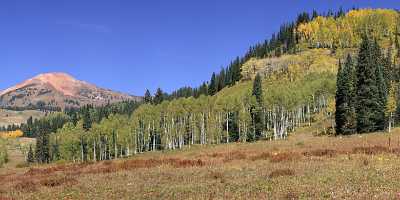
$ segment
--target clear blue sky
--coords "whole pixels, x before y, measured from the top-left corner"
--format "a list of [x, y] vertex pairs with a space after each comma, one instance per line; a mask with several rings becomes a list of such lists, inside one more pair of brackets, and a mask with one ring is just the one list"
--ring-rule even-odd
[[148, 87], [153, 93], [158, 86], [169, 92], [184, 85], [195, 86], [208, 79], [213, 71], [218, 71], [235, 57], [243, 54], [249, 46], [265, 39], [278, 30], [281, 24], [293, 20], [299, 12], [317, 10], [321, 12], [331, 9], [358, 7], [391, 8], [400, 9], [399, 0], [306, 0], [281, 0], [277, 1], [261, 0], [69, 0], [59, 0], [13, 0], [0, 2], [0, 89], [4, 89], [40, 73], [51, 72], [66, 72], [81, 80], [93, 83], [99, 86], [142, 96]]

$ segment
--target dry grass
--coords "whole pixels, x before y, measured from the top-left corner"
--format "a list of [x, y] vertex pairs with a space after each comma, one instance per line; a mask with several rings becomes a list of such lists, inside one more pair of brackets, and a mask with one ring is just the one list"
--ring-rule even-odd
[[[141, 154], [129, 159], [78, 164], [54, 164], [43, 166], [30, 166], [26, 168], [8, 169], [0, 172], [0, 197], [18, 199], [327, 199], [396, 199], [400, 189], [398, 178], [400, 174], [400, 130], [396, 129], [394, 133], [390, 134], [378, 133], [343, 137], [313, 136], [309, 130], [305, 129], [293, 135], [287, 140], [277, 141], [265, 141], [254, 143], [221, 145], [204, 147], [195, 145], [182, 151], [158, 152], [152, 152]], [[298, 141], [302, 141], [302, 145], [298, 145]]]
[[295, 174], [295, 172], [293, 170], [289, 169], [279, 169], [272, 171], [269, 175], [268, 177], [270, 178], [274, 178], [284, 176], [294, 176]]

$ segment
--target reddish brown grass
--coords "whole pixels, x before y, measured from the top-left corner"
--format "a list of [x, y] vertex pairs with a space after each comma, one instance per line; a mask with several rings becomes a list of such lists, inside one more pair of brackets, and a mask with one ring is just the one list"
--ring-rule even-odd
[[63, 185], [66, 185], [70, 186], [78, 183], [78, 182], [75, 178], [71, 177], [49, 177], [51, 178], [44, 179], [40, 181], [39, 180], [40, 185], [48, 187], [55, 187]]
[[263, 152], [261, 153], [250, 157], [250, 160], [254, 161], [259, 160], [266, 160], [270, 158], [271, 158], [272, 154], [271, 156], [271, 153], [267, 152]]
[[362, 154], [372, 155], [386, 153], [391, 153], [395, 151], [393, 151], [387, 147], [381, 146], [379, 146], [375, 145], [377, 146], [361, 147], [357, 147], [353, 148], [353, 153], [364, 153]]
[[324, 157], [324, 156], [333, 157], [337, 155], [339, 153], [335, 150], [329, 149], [314, 149], [316, 150], [307, 151], [302, 154], [305, 156], [309, 156]]
[[205, 162], [200, 159], [194, 160], [182, 159], [172, 158], [167, 159], [156, 159], [138, 160], [140, 159], [134, 160], [128, 160], [121, 162], [113, 162], [111, 161], [103, 162], [103, 165], [96, 165], [96, 166], [84, 171], [83, 173], [93, 174], [104, 173], [110, 173], [125, 170], [131, 170], [143, 168], [150, 168], [157, 167], [163, 165], [169, 165], [175, 168], [199, 167], [205, 166]]
[[0, 200], [14, 200], [11, 198], [0, 196]]
[[277, 153], [271, 154], [270, 161], [274, 163], [288, 161], [299, 160], [301, 156], [299, 153], [293, 152], [279, 152], [281, 153]]
[[37, 186], [36, 183], [31, 180], [27, 179], [25, 180], [23, 180], [14, 185], [14, 188], [19, 191], [26, 192], [33, 192], [37, 190]]
[[226, 162], [230, 162], [234, 160], [243, 160], [247, 158], [247, 155], [245, 153], [238, 151], [233, 151], [235, 152], [230, 152], [226, 154], [225, 155], [223, 160], [224, 164]]

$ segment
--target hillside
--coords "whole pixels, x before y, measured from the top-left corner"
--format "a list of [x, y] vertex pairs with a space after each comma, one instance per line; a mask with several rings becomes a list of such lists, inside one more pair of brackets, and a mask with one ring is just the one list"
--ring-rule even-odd
[[23, 110], [28, 109], [50, 109], [70, 107], [79, 107], [87, 104], [100, 105], [128, 100], [141, 100], [141, 98], [97, 87], [97, 86], [78, 80], [67, 74], [63, 73], [48, 73], [44, 74], [41, 74], [5, 90], [0, 92], [0, 107]]
[[22, 123], [26, 123], [27, 119], [30, 117], [34, 118], [32, 119], [37, 119], [41, 118], [46, 115], [45, 114], [44, 112], [36, 110], [12, 111], [14, 110], [12, 110], [0, 109], [0, 127], [6, 126], [14, 124], [16, 125], [20, 125]]

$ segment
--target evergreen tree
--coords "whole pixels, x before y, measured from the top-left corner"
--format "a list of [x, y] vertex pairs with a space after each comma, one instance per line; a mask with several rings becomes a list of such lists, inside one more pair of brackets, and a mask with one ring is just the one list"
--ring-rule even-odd
[[252, 105], [252, 119], [254, 131], [255, 139], [257, 140], [261, 138], [264, 126], [263, 121], [263, 111], [262, 113], [263, 105], [263, 99], [262, 86], [262, 82], [261, 75], [257, 74], [254, 80], [253, 85], [253, 89], [252, 94], [256, 99], [256, 105]]
[[82, 118], [83, 120], [83, 128], [85, 131], [89, 131], [91, 127], [92, 122], [90, 114], [90, 108], [88, 104], [83, 111], [84, 111], [83, 114]]
[[[390, 82], [389, 78], [385, 78], [384, 73], [384, 64], [385, 62], [382, 55], [381, 49], [376, 40], [373, 42], [372, 65], [375, 66], [376, 80], [376, 82], [378, 90], [379, 97], [378, 106], [378, 110], [376, 111], [375, 120], [378, 130], [383, 130], [385, 127], [385, 112], [387, 103], [388, 91], [388, 86]], [[386, 79], [388, 83], [387, 85], [386, 83]]]
[[48, 130], [50, 130], [50, 127], [48, 122], [43, 120], [44, 121], [41, 121], [42, 124], [39, 129], [37, 134], [36, 145], [36, 151], [35, 156], [36, 154], [36, 160], [40, 163], [48, 163], [50, 160], [49, 138], [49, 136]]
[[263, 104], [263, 100], [262, 85], [262, 80], [260, 74], [257, 73], [257, 74], [254, 80], [253, 85], [252, 95], [256, 97], [258, 104], [262, 105]]
[[218, 84], [217, 91], [218, 91], [222, 90], [225, 86], [225, 79], [226, 73], [225, 75], [225, 70], [226, 69], [222, 68], [219, 74], [218, 79]]
[[144, 96], [144, 102], [148, 104], [151, 103], [152, 103], [152, 97], [150, 92], [147, 88]]
[[216, 94], [217, 90], [217, 84], [216, 75], [214, 72], [212, 75], [208, 89], [208, 94], [211, 96], [215, 94]]
[[160, 104], [164, 99], [164, 93], [161, 88], [158, 88], [154, 96], [153, 103], [156, 105]]
[[357, 103], [356, 107], [357, 119], [357, 131], [362, 133], [367, 132], [371, 132], [384, 129], [384, 127], [381, 121], [384, 119], [384, 110], [382, 104], [382, 97], [384, 86], [381, 84], [384, 84], [381, 67], [379, 64], [379, 58], [373, 57], [378, 55], [377, 47], [365, 34], [362, 38], [362, 40], [359, 51], [357, 67], [357, 84], [356, 88], [357, 94]]
[[32, 148], [32, 144], [31, 146], [30, 144], [29, 149], [27, 156], [27, 162], [29, 163], [33, 163], [35, 161], [34, 154]]
[[398, 37], [398, 36], [400, 33], [399, 34], [398, 30], [396, 30], [395, 39], [394, 43], [395, 41], [395, 46], [397, 50], [397, 57], [400, 57], [400, 43]]
[[344, 132], [343, 129], [345, 125], [345, 105], [346, 107], [344, 84], [344, 70], [342, 66], [341, 60], [339, 60], [339, 63], [337, 77], [336, 86], [335, 105], [336, 108], [335, 113], [335, 121], [336, 125], [335, 129], [337, 134], [341, 134]]
[[29, 137], [33, 136], [32, 135], [33, 120], [32, 116], [30, 116], [27, 121], [27, 128], [26, 132], [27, 131], [26, 135]]
[[337, 76], [337, 87], [335, 99], [336, 99], [336, 105], [335, 103], [336, 109], [335, 115], [336, 127], [336, 134], [353, 134], [356, 130], [356, 116], [355, 105], [356, 101], [355, 88], [355, 80], [356, 82], [354, 65], [350, 55], [348, 55], [345, 63], [344, 68], [339, 60], [339, 70]]

